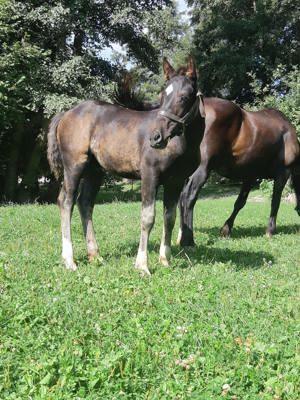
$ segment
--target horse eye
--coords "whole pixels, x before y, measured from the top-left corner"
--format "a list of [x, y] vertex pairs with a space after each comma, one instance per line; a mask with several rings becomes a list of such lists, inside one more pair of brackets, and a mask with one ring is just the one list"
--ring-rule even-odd
[[180, 97], [181, 102], [185, 102], [189, 99], [188, 98], [187, 96], [181, 96], [181, 99]]

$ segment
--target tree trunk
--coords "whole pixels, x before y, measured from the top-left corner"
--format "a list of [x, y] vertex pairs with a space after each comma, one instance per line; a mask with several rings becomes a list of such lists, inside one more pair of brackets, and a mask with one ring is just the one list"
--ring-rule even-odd
[[18, 195], [17, 197], [19, 202], [24, 202], [33, 201], [40, 196], [39, 189], [38, 177], [44, 173], [42, 164], [44, 160], [43, 160], [46, 150], [45, 140], [47, 129], [49, 124], [49, 120], [44, 117], [42, 109], [38, 111], [31, 119], [30, 128], [30, 132], [35, 134], [35, 140], [32, 146], [26, 150], [30, 156], [27, 160], [27, 162], [22, 171], [23, 175], [22, 183], [19, 188]]
[[83, 53], [83, 46], [84, 38], [85, 36], [83, 31], [81, 30], [77, 30], [79, 31], [75, 32], [74, 43], [74, 55], [76, 55], [81, 56]]
[[16, 191], [18, 183], [18, 162], [21, 149], [21, 145], [24, 131], [23, 121], [17, 121], [10, 149], [10, 154], [9, 161], [7, 166], [7, 170], [4, 189], [4, 197], [6, 201], [14, 201], [15, 199]]
[[40, 161], [42, 156], [42, 147], [38, 137], [37, 139], [27, 166], [19, 193], [18, 194], [18, 201], [21, 202], [33, 201], [36, 196], [38, 196], [38, 178]]

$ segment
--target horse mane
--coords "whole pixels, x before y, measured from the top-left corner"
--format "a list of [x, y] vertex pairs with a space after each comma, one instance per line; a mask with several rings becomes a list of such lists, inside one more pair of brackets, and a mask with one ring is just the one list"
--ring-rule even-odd
[[[126, 108], [139, 111], [149, 111], [154, 110], [160, 107], [160, 100], [155, 102], [145, 101], [142, 95], [135, 89], [134, 84], [134, 79], [133, 75], [128, 72], [125, 72], [117, 79], [112, 96], [112, 99], [114, 103]], [[187, 66], [180, 66], [176, 71], [176, 75], [186, 75], [187, 70]]]
[[131, 73], [124, 73], [117, 81], [113, 91], [112, 99], [114, 103], [124, 107], [139, 111], [150, 111], [159, 108], [161, 102], [153, 102], [145, 101], [141, 95], [134, 87], [134, 79]]

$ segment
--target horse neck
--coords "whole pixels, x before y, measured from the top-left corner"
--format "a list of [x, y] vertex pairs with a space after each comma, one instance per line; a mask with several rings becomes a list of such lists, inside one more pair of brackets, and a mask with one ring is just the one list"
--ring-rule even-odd
[[205, 120], [199, 115], [197, 115], [194, 119], [191, 124], [188, 125], [185, 129], [185, 135], [188, 147], [189, 146], [199, 146], [201, 141], [203, 137], [205, 125]]

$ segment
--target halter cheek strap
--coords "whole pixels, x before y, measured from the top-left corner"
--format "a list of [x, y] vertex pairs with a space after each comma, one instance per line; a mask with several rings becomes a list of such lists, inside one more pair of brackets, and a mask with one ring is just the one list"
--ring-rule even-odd
[[199, 109], [201, 117], [205, 119], [205, 111], [204, 106], [203, 97], [202, 93], [199, 90], [196, 95], [196, 99], [191, 108], [183, 117], [179, 117], [176, 115], [165, 110], [162, 110], [158, 112], [158, 114], [167, 118], [171, 120], [172, 121], [182, 124], [184, 126], [188, 125], [194, 117], [196, 111]]
[[205, 107], [204, 106], [204, 102], [203, 98], [204, 98], [203, 94], [199, 91], [198, 90], [197, 94], [199, 97], [199, 109], [201, 117], [204, 118], [206, 117]]

